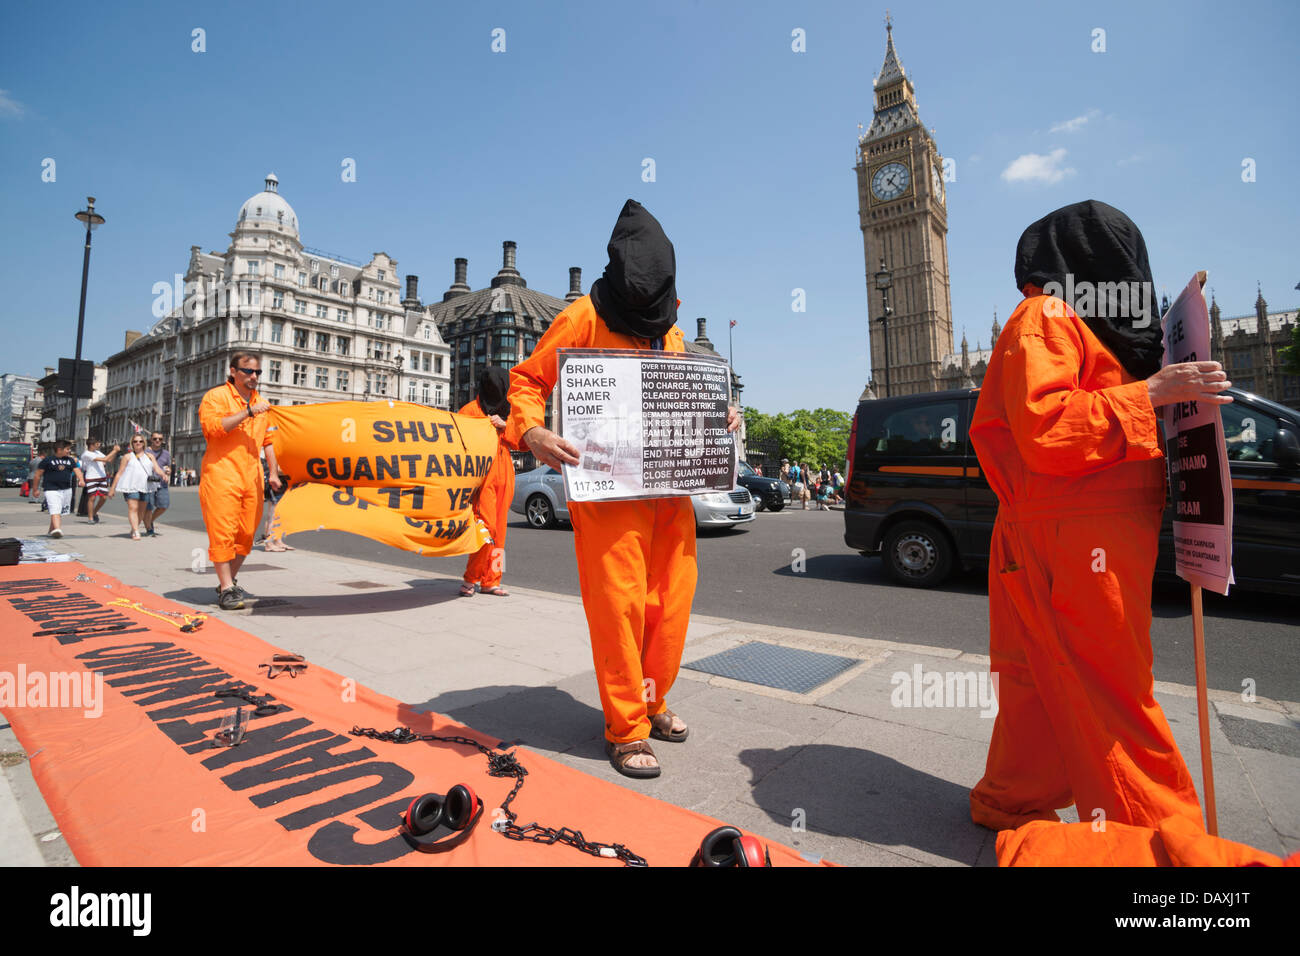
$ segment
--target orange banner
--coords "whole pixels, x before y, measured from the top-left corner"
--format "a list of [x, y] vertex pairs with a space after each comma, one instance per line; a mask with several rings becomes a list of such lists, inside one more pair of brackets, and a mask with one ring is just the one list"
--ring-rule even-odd
[[[179, 629], [197, 613], [77, 563], [0, 567], [0, 710], [14, 728], [45, 801], [78, 861], [84, 866], [518, 865], [541, 866], [622, 866], [621, 861], [588, 855], [568, 846], [513, 841], [492, 828], [515, 779], [490, 775], [487, 758], [471, 745], [429, 742], [401, 744], [350, 736], [353, 726], [470, 738], [492, 748], [498, 740], [435, 713], [417, 711], [309, 660], [298, 677], [271, 678], [263, 666], [279, 649], [210, 616], [192, 633]], [[514, 750], [528, 774], [512, 807], [521, 822], [581, 830], [587, 840], [623, 844], [655, 865], [685, 865], [716, 820], [596, 778], [527, 750]], [[439, 853], [420, 852], [400, 831], [401, 813], [423, 792], [446, 793], [455, 784], [465, 784], [484, 801], [483, 816], [462, 843]], [[259, 698], [273, 696], [269, 714], [252, 717], [241, 743], [229, 748], [214, 744], [222, 724], [245, 701], [214, 695], [235, 682]], [[774, 866], [807, 865], [797, 852], [774, 843], [770, 846]], [[382, 642], [382, 630], [367, 639]]]
[[452, 555], [476, 552], [492, 538], [473, 513], [473, 503], [497, 451], [497, 434], [489, 422], [415, 404], [394, 402], [338, 402], [274, 407], [270, 411], [277, 462], [294, 483], [276, 506], [271, 535], [329, 529], [351, 532], [417, 554]]

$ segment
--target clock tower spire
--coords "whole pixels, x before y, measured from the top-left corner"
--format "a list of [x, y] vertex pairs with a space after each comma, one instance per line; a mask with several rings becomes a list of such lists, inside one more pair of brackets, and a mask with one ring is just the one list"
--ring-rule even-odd
[[[950, 298], [944, 165], [932, 133], [921, 123], [913, 84], [894, 45], [891, 16], [886, 17], [887, 42], [883, 65], [874, 80], [874, 115], [869, 128], [859, 136], [856, 165], [860, 224], [863, 234], [867, 278], [871, 379], [879, 383], [886, 380], [884, 361], [889, 355], [892, 396], [937, 390], [942, 373], [944, 356], [952, 353], [953, 341]], [[888, 323], [882, 325], [883, 301], [872, 279], [883, 259], [890, 274]]]

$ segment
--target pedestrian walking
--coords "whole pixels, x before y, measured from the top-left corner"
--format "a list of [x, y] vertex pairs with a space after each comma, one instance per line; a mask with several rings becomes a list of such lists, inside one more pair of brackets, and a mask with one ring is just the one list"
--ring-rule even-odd
[[86, 483], [84, 497], [87, 501], [87, 516], [92, 524], [100, 524], [99, 513], [108, 498], [108, 487], [109, 483], [106, 466], [117, 458], [121, 450], [121, 446], [115, 443], [110, 453], [105, 454], [101, 450], [101, 440], [95, 436], [87, 439], [86, 448], [79, 460]]
[[165, 436], [160, 432], [156, 431], [151, 434], [149, 444], [149, 453], [154, 458], [159, 470], [150, 473], [148, 487], [147, 508], [144, 516], [145, 534], [152, 537], [159, 536], [155, 527], [155, 523], [170, 505], [170, 484], [172, 468], [172, 458], [170, 453], [165, 447]]
[[43, 498], [50, 517], [48, 536], [55, 538], [62, 538], [61, 519], [63, 515], [70, 514], [74, 479], [77, 487], [84, 487], [84, 477], [79, 461], [71, 456], [72, 442], [67, 440], [58, 440], [55, 446], [54, 455], [44, 458], [38, 463], [36, 485], [38, 492], [43, 491]]
[[110, 499], [120, 490], [127, 502], [128, 518], [131, 530], [131, 540], [141, 540], [141, 529], [147, 509], [149, 475], [161, 472], [155, 459], [146, 449], [146, 439], [142, 433], [131, 437], [129, 448], [117, 470], [108, 493]]
[[485, 368], [480, 378], [477, 397], [460, 409], [459, 414], [469, 417], [487, 418], [498, 431], [498, 443], [495, 457], [474, 505], [475, 515], [483, 521], [493, 539], [468, 559], [460, 591], [461, 596], [473, 596], [476, 590], [495, 596], [509, 596], [502, 583], [505, 560], [505, 541], [510, 508], [514, 496], [515, 477], [509, 443], [503, 438], [511, 407], [508, 399], [509, 373], [503, 368], [491, 366]]

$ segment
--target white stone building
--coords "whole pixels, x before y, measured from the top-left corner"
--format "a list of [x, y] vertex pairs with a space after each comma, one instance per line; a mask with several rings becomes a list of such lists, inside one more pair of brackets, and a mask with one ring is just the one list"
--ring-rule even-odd
[[32, 398], [40, 391], [37, 378], [13, 373], [0, 374], [0, 440], [13, 441], [22, 441], [23, 427], [23, 411], [26, 401]]
[[124, 350], [110, 357], [104, 439], [119, 442], [129, 431], [129, 421], [167, 433], [178, 467], [198, 468], [206, 445], [198, 421], [198, 406], [205, 392], [226, 380], [231, 354], [242, 349], [259, 355], [263, 372], [260, 391], [273, 404], [358, 400], [401, 399], [447, 409], [450, 395], [450, 351], [418, 300], [416, 276], [407, 275], [404, 296], [395, 259], [379, 251], [365, 264], [303, 246], [296, 213], [278, 192], [278, 181], [273, 173], [266, 178], [265, 189], [242, 204], [227, 250], [204, 253], [193, 245], [187, 269], [175, 292], [156, 285], [155, 315], [162, 316], [143, 336], [130, 333]]

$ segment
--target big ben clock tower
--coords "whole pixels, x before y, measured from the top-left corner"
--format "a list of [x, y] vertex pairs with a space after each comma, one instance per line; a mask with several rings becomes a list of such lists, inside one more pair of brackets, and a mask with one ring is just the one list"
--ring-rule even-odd
[[890, 275], [888, 328], [889, 395], [903, 395], [938, 390], [943, 357], [953, 351], [943, 160], [931, 135], [920, 122], [913, 85], [906, 75], [892, 41], [892, 21], [887, 18], [887, 48], [883, 66], [874, 83], [874, 117], [869, 129], [860, 136], [856, 168], [867, 277], [871, 371], [877, 397], [886, 397], [886, 351], [883, 298], [875, 279], [883, 260]]

